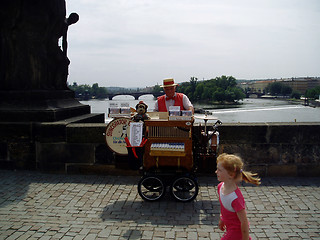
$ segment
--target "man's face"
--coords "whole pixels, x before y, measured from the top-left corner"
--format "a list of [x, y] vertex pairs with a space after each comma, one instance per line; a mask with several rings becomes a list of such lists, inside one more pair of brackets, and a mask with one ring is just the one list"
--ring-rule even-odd
[[171, 97], [173, 97], [175, 93], [176, 86], [173, 86], [169, 87], [164, 87], [164, 89], [166, 96]]

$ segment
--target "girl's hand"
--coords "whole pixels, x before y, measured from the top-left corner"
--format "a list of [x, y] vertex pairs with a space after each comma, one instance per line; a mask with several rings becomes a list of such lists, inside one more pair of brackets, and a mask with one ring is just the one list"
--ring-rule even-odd
[[225, 231], [225, 224], [224, 223], [220, 218], [218, 226], [221, 231]]

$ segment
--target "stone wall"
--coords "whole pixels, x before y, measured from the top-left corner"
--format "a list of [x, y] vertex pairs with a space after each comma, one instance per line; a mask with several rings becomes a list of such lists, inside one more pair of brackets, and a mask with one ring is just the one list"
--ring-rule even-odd
[[[26, 124], [18, 123], [4, 125], [0, 123], [0, 168], [28, 169], [74, 173], [100, 173], [107, 174], [113, 172], [121, 174], [130, 174], [135, 173], [128, 170], [127, 157], [115, 155], [106, 145], [104, 135], [106, 124], [102, 123], [59, 123]], [[245, 169], [257, 172], [262, 176], [320, 176], [320, 135], [320, 123], [271, 123], [273, 124], [263, 123], [260, 124], [224, 124], [220, 126], [220, 146], [219, 153], [225, 152], [239, 154], [245, 161]], [[199, 164], [210, 166], [209, 172], [214, 172], [215, 162]], [[198, 130], [199, 126], [195, 126], [195, 132]]]
[[220, 148], [219, 152], [234, 153], [239, 154], [244, 160], [247, 169], [257, 172], [263, 176], [320, 176], [320, 123], [273, 123], [271, 124], [265, 123], [263, 124], [225, 124], [220, 128], [221, 140]]

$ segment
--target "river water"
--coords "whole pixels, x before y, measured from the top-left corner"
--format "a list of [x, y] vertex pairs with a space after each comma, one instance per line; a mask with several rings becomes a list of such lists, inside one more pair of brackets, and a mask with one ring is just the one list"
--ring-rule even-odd
[[[194, 104], [194, 108], [200, 108], [205, 109], [213, 116], [219, 119], [224, 123], [251, 123], [274, 122], [320, 122], [320, 108], [315, 108], [298, 104], [293, 104], [284, 100], [264, 99], [260, 99], [248, 98], [241, 101], [239, 105], [229, 105], [223, 106], [203, 104]], [[141, 99], [149, 106], [148, 111], [153, 111], [155, 101], [152, 95], [144, 95], [139, 98], [139, 100], [134, 100], [133, 96], [117, 96], [112, 99], [114, 100], [97, 100], [81, 101], [82, 104], [91, 105], [91, 113], [105, 113], [107, 123], [113, 119], [108, 118], [108, 111], [110, 104], [117, 104], [120, 106], [123, 104], [128, 103], [130, 107], [134, 107]], [[194, 114], [197, 116], [205, 116], [202, 114]], [[196, 122], [201, 122], [201, 120], [196, 120]]]

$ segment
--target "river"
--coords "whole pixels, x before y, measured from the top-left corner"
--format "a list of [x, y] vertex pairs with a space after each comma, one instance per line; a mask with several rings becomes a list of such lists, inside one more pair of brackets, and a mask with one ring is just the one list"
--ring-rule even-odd
[[[209, 111], [209, 113], [221, 120], [224, 123], [250, 123], [273, 122], [320, 122], [320, 108], [315, 108], [298, 104], [292, 104], [285, 100], [263, 99], [248, 98], [241, 101], [239, 105], [230, 105], [222, 106], [218, 105], [194, 104], [195, 108], [203, 108]], [[91, 113], [105, 113], [107, 123], [113, 119], [108, 118], [108, 109], [111, 103], [120, 105], [124, 103], [128, 103], [130, 107], [134, 107], [141, 99], [149, 106], [148, 111], [153, 111], [155, 101], [152, 95], [144, 95], [139, 98], [139, 100], [134, 100], [133, 96], [117, 96], [112, 99], [114, 100], [99, 100], [79, 101], [83, 104], [91, 106]], [[198, 116], [203, 116], [203, 114], [194, 114]], [[199, 122], [202, 120], [195, 120]]]

